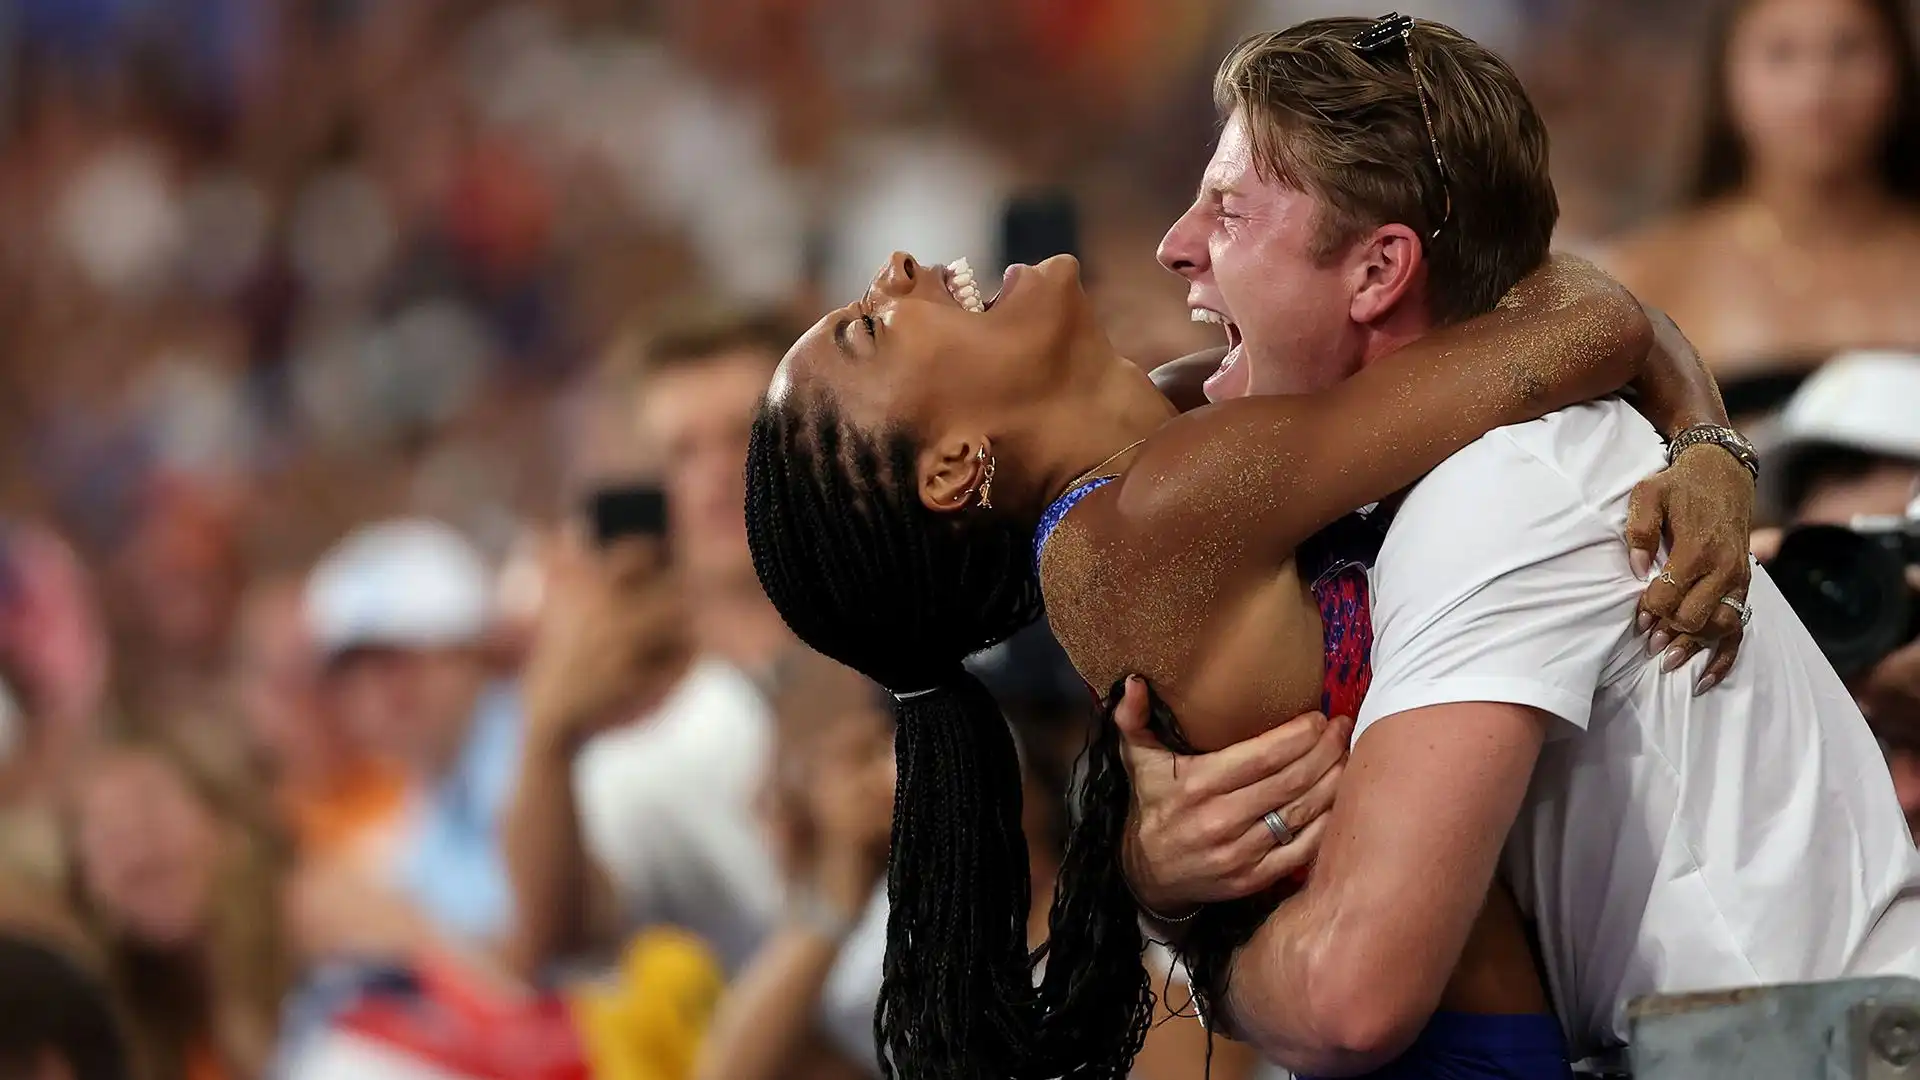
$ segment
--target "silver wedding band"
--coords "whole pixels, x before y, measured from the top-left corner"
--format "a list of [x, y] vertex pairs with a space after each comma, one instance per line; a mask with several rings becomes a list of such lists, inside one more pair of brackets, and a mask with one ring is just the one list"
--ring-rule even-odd
[[1722, 597], [1720, 602], [1732, 608], [1739, 614], [1740, 626], [1744, 629], [1750, 623], [1752, 612], [1749, 605], [1733, 597]]
[[1291, 843], [1295, 836], [1294, 832], [1287, 824], [1278, 810], [1267, 811], [1263, 816], [1262, 820], [1274, 837], [1277, 846], [1284, 847]]

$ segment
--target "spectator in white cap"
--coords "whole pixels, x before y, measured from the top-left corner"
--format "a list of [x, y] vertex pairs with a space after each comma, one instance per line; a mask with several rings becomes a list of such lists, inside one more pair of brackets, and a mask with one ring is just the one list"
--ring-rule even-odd
[[1845, 524], [1857, 515], [1899, 513], [1907, 505], [1920, 472], [1920, 352], [1860, 351], [1840, 354], [1823, 367], [1794, 394], [1782, 414], [1771, 461], [1788, 520], [1810, 523]]
[[394, 885], [451, 938], [490, 944], [511, 929], [513, 904], [497, 832], [512, 780], [521, 737], [517, 697], [492, 672], [483, 646], [492, 614], [492, 579], [480, 554], [454, 529], [429, 520], [397, 520], [365, 526], [348, 537], [324, 557], [308, 578], [304, 605], [314, 642], [326, 658], [325, 692], [338, 717], [363, 744], [399, 763], [409, 774], [411, 791], [388, 861]]
[[[1772, 459], [1777, 470], [1773, 477], [1790, 525], [1852, 525], [1863, 519], [1920, 512], [1920, 353], [1866, 351], [1841, 354], [1819, 370], [1793, 396], [1783, 414]], [[1920, 643], [1910, 642], [1848, 681], [1888, 759], [1897, 794], [1916, 838], [1920, 838]], [[1770, 532], [1755, 537], [1755, 553], [1770, 559], [1779, 546], [1779, 533]], [[1908, 567], [1908, 585], [1920, 603], [1920, 572]]]

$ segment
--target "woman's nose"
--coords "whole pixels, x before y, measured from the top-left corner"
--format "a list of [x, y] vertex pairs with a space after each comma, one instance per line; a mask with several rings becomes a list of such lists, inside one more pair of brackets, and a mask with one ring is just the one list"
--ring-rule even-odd
[[892, 296], [901, 296], [911, 292], [923, 268], [908, 253], [895, 252], [875, 280], [874, 286], [876, 291]]

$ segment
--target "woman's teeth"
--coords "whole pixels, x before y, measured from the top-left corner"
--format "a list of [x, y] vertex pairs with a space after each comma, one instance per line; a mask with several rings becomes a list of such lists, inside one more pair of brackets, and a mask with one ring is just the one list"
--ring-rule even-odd
[[967, 260], [963, 257], [949, 264], [947, 268], [950, 272], [947, 282], [949, 291], [965, 310], [975, 313], [984, 313], [986, 309], [975, 282], [973, 272]]

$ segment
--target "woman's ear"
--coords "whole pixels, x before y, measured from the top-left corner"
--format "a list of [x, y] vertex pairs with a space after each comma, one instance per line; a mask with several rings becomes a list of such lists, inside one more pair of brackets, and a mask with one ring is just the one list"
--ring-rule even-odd
[[985, 479], [991, 452], [984, 436], [964, 435], [942, 438], [923, 449], [918, 459], [920, 497], [924, 506], [936, 512], [950, 512], [968, 508]]

